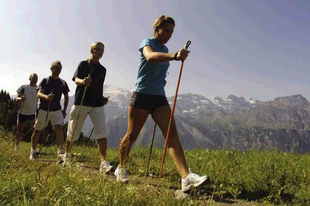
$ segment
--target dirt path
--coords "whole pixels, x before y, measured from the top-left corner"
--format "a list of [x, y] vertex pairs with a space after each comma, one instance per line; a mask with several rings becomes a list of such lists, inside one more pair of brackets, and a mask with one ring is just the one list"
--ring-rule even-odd
[[[222, 194], [210, 191], [210, 188], [203, 187], [199, 189], [194, 189], [188, 193], [183, 193], [179, 188], [163, 185], [162, 184], [158, 190], [157, 183], [158, 179], [152, 176], [148, 177], [134, 176], [130, 176], [130, 183], [126, 184], [127, 185], [134, 186], [138, 187], [142, 185], [145, 186], [150, 187], [150, 192], [153, 191], [158, 192], [156, 193], [161, 194], [161, 189], [166, 191], [168, 187], [170, 193], [177, 199], [194, 199], [196, 203], [196, 201], [201, 202], [201, 205], [228, 206], [226, 205], [234, 206], [238, 205], [239, 206], [261, 206], [265, 204], [253, 202], [248, 202], [244, 200], [236, 199], [236, 200], [230, 197], [226, 197]], [[65, 167], [74, 167], [79, 171], [88, 175], [102, 175], [111, 181], [116, 181], [115, 177], [112, 173], [108, 175], [102, 174], [99, 173], [99, 167], [95, 167], [86, 165], [82, 163], [77, 163], [79, 164], [74, 164], [70, 166]], [[36, 161], [44, 162], [51, 164], [57, 164], [56, 159], [41, 158]], [[63, 166], [61, 163], [59, 166]]]

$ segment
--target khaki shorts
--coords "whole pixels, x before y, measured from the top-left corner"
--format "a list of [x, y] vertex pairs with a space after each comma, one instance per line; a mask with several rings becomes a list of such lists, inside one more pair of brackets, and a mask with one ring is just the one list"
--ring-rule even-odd
[[98, 139], [107, 138], [106, 124], [105, 119], [105, 113], [104, 108], [103, 106], [99, 107], [91, 107], [87, 106], [73, 105], [70, 112], [68, 122], [67, 139], [71, 142], [77, 141], [79, 137], [84, 123], [87, 116], [88, 114], [92, 122], [94, 129], [94, 134], [97, 140]]
[[51, 123], [53, 126], [56, 125], [61, 125], [65, 124], [62, 122], [64, 121], [63, 116], [61, 110], [53, 111], [49, 111], [47, 117], [47, 111], [43, 110], [40, 109], [38, 113], [37, 118], [35, 122], [34, 128], [37, 130], [43, 130], [43, 128], [47, 126], [49, 121], [51, 121]]

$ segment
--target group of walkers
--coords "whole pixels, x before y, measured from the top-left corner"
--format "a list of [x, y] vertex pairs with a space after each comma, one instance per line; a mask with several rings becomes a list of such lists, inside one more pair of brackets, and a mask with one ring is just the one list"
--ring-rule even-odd
[[[62, 160], [65, 165], [71, 164], [72, 160], [71, 149], [75, 141], [79, 139], [81, 129], [88, 114], [94, 126], [94, 134], [97, 140], [100, 160], [100, 172], [105, 173], [110, 173], [113, 168], [107, 160], [107, 134], [105, 122], [105, 115], [104, 106], [109, 100], [103, 96], [103, 86], [106, 75], [106, 68], [101, 65], [99, 61], [103, 55], [105, 47], [103, 43], [96, 42], [91, 45], [91, 54], [90, 59], [80, 62], [72, 78], [76, 85], [74, 104], [70, 110], [68, 122], [67, 136], [65, 147], [63, 141], [63, 126], [67, 108], [69, 87], [63, 79], [59, 78], [62, 68], [61, 62], [57, 61], [51, 64], [51, 76], [43, 79], [40, 83], [38, 89], [36, 85], [39, 77], [35, 74], [31, 74], [29, 79], [31, 84], [22, 86], [17, 91], [18, 95], [16, 100], [21, 102], [21, 106], [18, 114], [17, 131], [15, 138], [15, 148], [17, 149], [24, 125], [27, 120], [32, 124], [34, 129], [31, 139], [31, 143], [30, 160], [35, 160], [38, 156], [38, 152], [36, 148], [40, 134], [50, 121], [56, 133], [57, 151], [58, 158]], [[148, 38], [143, 40], [139, 48], [139, 53], [140, 61], [137, 80], [135, 86], [128, 109], [128, 118], [127, 131], [120, 143], [119, 148], [119, 164], [114, 172], [116, 180], [124, 183], [129, 181], [125, 165], [132, 147], [148, 117], [150, 115], [161, 130], [164, 136], [167, 132], [171, 110], [166, 97], [164, 88], [166, 83], [165, 78], [171, 61], [185, 60], [190, 52], [184, 48], [175, 53], [169, 53], [168, 49], [165, 45], [171, 37], [175, 26], [175, 21], [169, 16], [163, 15], [155, 21], [153, 28], [153, 38]], [[169, 152], [181, 177], [182, 191], [186, 192], [193, 188], [201, 185], [208, 180], [208, 176], [200, 176], [189, 171], [182, 146], [179, 139], [174, 119], [172, 119], [170, 137], [168, 141], [169, 148]], [[35, 119], [37, 100], [38, 97], [40, 101], [37, 115]], [[62, 108], [60, 102], [62, 95], [64, 95], [64, 103]]]

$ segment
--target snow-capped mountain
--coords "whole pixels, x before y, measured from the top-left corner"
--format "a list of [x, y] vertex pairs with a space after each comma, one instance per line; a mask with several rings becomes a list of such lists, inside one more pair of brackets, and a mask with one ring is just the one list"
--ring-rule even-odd
[[[187, 93], [189, 94], [180, 94], [177, 99], [176, 114], [181, 113], [187, 113], [196, 114], [202, 111], [212, 111], [219, 110], [223, 109], [232, 112], [245, 112], [252, 108], [253, 108], [258, 105], [260, 101], [255, 100], [251, 98], [247, 101], [244, 97], [240, 97], [240, 98], [234, 95], [230, 94], [226, 100], [225, 100], [220, 97], [215, 97], [213, 101], [208, 99], [205, 97], [201, 95], [193, 94]], [[173, 101], [173, 97], [169, 97], [168, 99], [171, 105]]]
[[[291, 151], [303, 153], [310, 151], [310, 102], [300, 95], [294, 95], [286, 97], [279, 97], [272, 101], [265, 102], [257, 100], [251, 98], [247, 100], [243, 97], [238, 97], [234, 95], [229, 95], [225, 100], [220, 97], [217, 97], [211, 100], [201, 95], [188, 93], [178, 95], [175, 117], [180, 139], [184, 148], [230, 148], [243, 150], [249, 148], [267, 148], [278, 149], [282, 151]], [[127, 108], [131, 98], [132, 91], [105, 84], [104, 91], [104, 96], [109, 96], [109, 102], [105, 107], [107, 127], [109, 132], [109, 147], [117, 147], [120, 141], [126, 132], [127, 124]], [[149, 145], [150, 144], [154, 123], [150, 115], [135, 144]], [[164, 143], [163, 134], [158, 130], [154, 144], [161, 147]], [[91, 130], [92, 126], [91, 122], [87, 120], [82, 131], [87, 134]], [[168, 100], [172, 105], [173, 97], [168, 97]], [[69, 103], [73, 103], [72, 97]]]
[[118, 108], [122, 108], [127, 109], [127, 107], [129, 103], [131, 97], [132, 91], [125, 89], [120, 88], [112, 85], [104, 85], [104, 94], [102, 94], [106, 97], [109, 97], [109, 101], [115, 103], [116, 103]]
[[[104, 96], [109, 98], [108, 102], [105, 106], [105, 113], [106, 121], [110, 121], [109, 120], [114, 118], [119, 115], [122, 114], [126, 113], [128, 104], [129, 104], [130, 99], [131, 95], [131, 91], [126, 89], [124, 89], [111, 85], [104, 85], [104, 90], [103, 94]], [[87, 117], [82, 130], [84, 134], [88, 135], [92, 129], [93, 126], [89, 117]], [[69, 98], [68, 110], [66, 111], [69, 113], [72, 106], [74, 102], [74, 95]], [[66, 123], [68, 120], [68, 114], [65, 120]]]
[[[252, 99], [252, 98], [247, 101], [244, 97], [238, 97], [234, 95], [229, 95], [227, 99], [225, 100], [220, 97], [215, 97], [213, 101], [201, 95], [188, 93], [186, 94], [179, 94], [177, 99], [177, 103], [176, 107], [175, 114], [183, 113], [196, 114], [202, 111], [210, 110], [210, 111], [223, 109], [228, 111], [235, 112], [244, 112], [254, 107], [260, 103], [260, 101]], [[106, 121], [126, 111], [130, 101], [132, 90], [120, 88], [116, 86], [110, 85], [104, 85], [104, 91], [103, 95], [109, 98], [109, 102], [105, 107], [106, 117]], [[68, 109], [72, 106], [74, 97], [70, 97]], [[169, 103], [172, 105], [173, 97], [167, 97]]]

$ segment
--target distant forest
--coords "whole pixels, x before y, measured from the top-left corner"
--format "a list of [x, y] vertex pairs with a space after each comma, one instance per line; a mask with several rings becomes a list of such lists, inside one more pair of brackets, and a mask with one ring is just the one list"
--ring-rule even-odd
[[17, 113], [20, 106], [20, 104], [10, 97], [9, 93], [4, 90], [1, 90], [0, 93], [0, 126], [1, 124], [3, 128], [9, 131], [14, 131], [16, 128]]
[[[18, 111], [21, 105], [18, 101], [17, 103], [14, 97], [14, 99], [10, 97], [9, 93], [2, 89], [0, 92], [0, 129], [5, 131], [10, 132], [15, 134], [16, 130], [17, 116]], [[41, 136], [39, 140], [40, 143], [50, 144], [55, 143], [56, 139], [55, 133], [51, 124], [49, 123], [47, 127], [45, 129], [45, 136], [43, 137]], [[22, 140], [25, 141], [30, 142], [32, 133], [32, 127], [27, 123], [24, 128]], [[77, 144], [85, 144], [89, 145], [90, 144], [92, 145], [93, 140], [91, 140], [81, 132], [79, 140], [78, 139]], [[67, 123], [65, 123], [63, 129], [64, 139], [66, 139], [67, 127]]]

